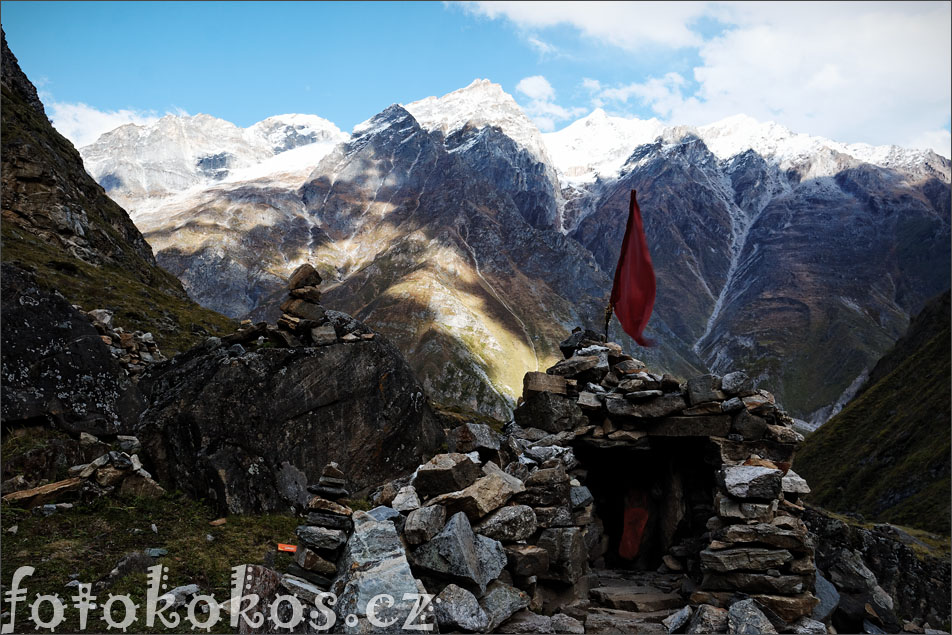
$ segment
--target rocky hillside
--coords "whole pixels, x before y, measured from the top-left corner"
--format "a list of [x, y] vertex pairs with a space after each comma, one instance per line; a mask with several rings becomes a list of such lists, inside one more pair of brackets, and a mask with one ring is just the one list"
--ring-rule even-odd
[[2, 213], [3, 261], [34, 272], [37, 283], [47, 290], [56, 289], [70, 302], [88, 309], [111, 308], [130, 330], [151, 331], [166, 351], [182, 350], [206, 333], [227, 329], [230, 320], [191, 301], [176, 278], [157, 266], [149, 245], [127, 215], [84, 170], [82, 159], [72, 144], [53, 129], [33, 86], [22, 72], [4, 38], [2, 47]]
[[[814, 488], [810, 500], [830, 510], [859, 513], [870, 519], [908, 525], [945, 534], [950, 532], [950, 422], [952, 397], [950, 393], [950, 295], [948, 291], [931, 301], [911, 323], [908, 331], [875, 367], [866, 386], [842, 411], [808, 438], [797, 459], [799, 468]], [[843, 457], [863, 457], [858, 462]]]
[[[124, 211], [85, 173], [78, 152], [47, 122], [40, 101], [3, 40], [3, 131], [2, 412], [4, 440], [15, 428], [40, 446], [51, 429], [68, 437], [75, 447], [84, 433], [112, 440], [118, 435], [137, 434], [148, 448], [141, 460], [161, 481], [232, 511], [289, 509], [329, 459], [353, 468], [355, 484], [363, 488], [418, 461], [439, 446], [442, 432], [419, 384], [395, 347], [346, 315], [320, 307], [317, 273], [292, 282], [292, 290], [307, 297], [293, 299], [286, 322], [305, 332], [296, 336], [261, 323], [236, 335], [232, 321], [190, 301], [176, 278], [156, 265], [148, 245]], [[15, 489], [52, 485], [46, 481], [65, 476], [67, 458], [81, 455], [72, 451], [41, 453], [21, 465]], [[209, 474], [221, 487], [195, 488]], [[169, 355], [197, 343], [190, 351], [167, 360], [158, 347]], [[255, 476], [253, 487], [241, 478]]]
[[508, 418], [525, 369], [536, 369], [556, 358], [555, 343], [564, 338], [568, 325], [598, 318], [610, 282], [583, 248], [559, 233], [535, 227], [556, 208], [540, 204], [555, 196], [550, 176], [532, 154], [495, 128], [487, 127], [428, 131], [404, 108], [394, 105], [356, 129], [352, 138], [329, 154], [304, 178], [279, 175], [215, 187], [139, 218], [164, 267], [179, 276], [197, 299], [228, 314], [275, 318], [286, 268], [305, 259], [316, 263], [326, 281], [328, 302], [354, 315], [396, 342], [435, 399], [502, 418]]
[[[280, 281], [305, 258], [320, 263], [335, 303], [394, 339], [435, 397], [503, 417], [517, 398], [521, 373], [538, 367], [573, 323], [598, 328], [625, 224], [628, 190], [638, 189], [658, 280], [658, 302], [648, 330], [660, 345], [637, 356], [682, 376], [743, 366], [772, 386], [791, 415], [821, 424], [904, 330], [926, 299], [949, 286], [950, 162], [930, 152], [837, 143], [738, 116], [698, 129], [616, 118], [599, 111], [557, 133], [541, 135], [510, 96], [483, 79], [450, 94], [390, 108], [360, 125], [334, 151], [304, 145], [217, 181], [152, 196], [147, 190], [122, 190], [159, 259], [201, 303], [234, 317], [274, 315]], [[107, 136], [83, 151], [100, 182], [132, 182], [142, 177], [130, 167], [130, 146]], [[137, 151], [151, 157], [176, 145], [164, 131], [172, 121], [136, 131]], [[203, 123], [193, 118], [175, 125], [192, 129]], [[635, 344], [613, 332], [633, 352]], [[145, 172], [159, 169], [149, 160]]]
[[614, 179], [577, 184], [566, 194], [571, 210], [567, 217], [580, 219], [570, 235], [591, 250], [601, 266], [610, 272], [617, 257], [629, 190], [638, 189], [647, 234], [658, 275], [658, 297], [653, 322], [669, 326], [689, 361], [718, 373], [739, 366], [768, 381], [794, 416], [823, 423], [826, 406], [836, 401], [856, 377], [869, 370], [928, 299], [949, 285], [949, 162], [940, 157], [899, 151], [878, 158], [867, 148], [844, 146], [744, 120], [728, 121], [717, 126], [686, 130], [670, 129], [633, 151]]

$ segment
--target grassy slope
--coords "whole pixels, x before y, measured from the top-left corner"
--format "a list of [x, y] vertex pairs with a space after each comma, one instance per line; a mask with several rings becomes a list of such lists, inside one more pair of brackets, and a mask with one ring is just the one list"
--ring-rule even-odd
[[[860, 513], [869, 518], [950, 534], [950, 446], [950, 380], [950, 334], [949, 317], [947, 311], [942, 319], [914, 322], [905, 341], [919, 344], [908, 347], [900, 363], [895, 353], [890, 353], [893, 368], [821, 428], [808, 437], [796, 460], [796, 469], [808, 480], [813, 491], [809, 498], [812, 503], [837, 511]], [[932, 328], [932, 332], [925, 335], [921, 331]]]
[[131, 275], [121, 267], [108, 265], [96, 266], [79, 260], [57, 246], [51, 245], [28, 233], [4, 223], [2, 227], [2, 259], [33, 270], [40, 285], [63, 294], [70, 303], [79, 305], [85, 310], [104, 308], [114, 311], [116, 323], [127, 331], [137, 330], [152, 332], [161, 351], [168, 356], [188, 349], [203, 340], [206, 334], [221, 335], [234, 332], [235, 322], [220, 314], [204, 308], [189, 299], [165, 292]]
[[[300, 521], [294, 517], [274, 515], [230, 516], [225, 525], [213, 527], [208, 523], [216, 517], [211, 508], [180, 495], [170, 494], [157, 500], [104, 498], [45, 518], [4, 504], [0, 510], [4, 530], [2, 582], [8, 589], [14, 571], [20, 566], [33, 566], [37, 571], [25, 581], [31, 602], [35, 593], [56, 593], [68, 603], [76, 590], [64, 587], [74, 574], [81, 583], [95, 582], [108, 574], [122, 557], [132, 552], [157, 547], [166, 549], [169, 553], [154, 562], [168, 567], [168, 588], [194, 583], [221, 602], [229, 598], [231, 567], [243, 564], [262, 564], [270, 561], [282, 572], [292, 560], [290, 555], [276, 551], [277, 542], [296, 544], [294, 530]], [[141, 608], [138, 621], [129, 628], [129, 632], [189, 632], [190, 624], [171, 629], [149, 628], [145, 624], [146, 572], [141, 570], [121, 577], [100, 595], [103, 601], [111, 594], [128, 594]], [[56, 632], [80, 632], [78, 613], [69, 603], [65, 621]], [[33, 632], [28, 608], [20, 605], [17, 616], [18, 632]], [[105, 632], [105, 625], [99, 621], [101, 610], [92, 610], [85, 632]], [[213, 632], [231, 632], [226, 613]], [[17, 534], [6, 533], [13, 524], [18, 526]], [[122, 615], [122, 607], [116, 607], [116, 618]], [[159, 532], [150, 530], [153, 523]]]

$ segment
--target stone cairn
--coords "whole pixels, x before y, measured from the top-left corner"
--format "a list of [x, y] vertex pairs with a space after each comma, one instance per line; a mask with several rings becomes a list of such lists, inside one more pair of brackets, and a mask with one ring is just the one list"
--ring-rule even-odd
[[134, 496], [152, 498], [162, 496], [166, 492], [143, 467], [138, 454], [142, 445], [135, 436], [118, 435], [112, 445], [104, 443], [92, 434], [81, 432], [80, 446], [94, 457], [99, 452], [103, 453], [88, 463], [76, 465], [69, 468], [67, 479], [32, 487], [22, 475], [3, 483], [3, 502], [26, 508], [33, 508], [36, 513], [47, 515], [73, 507], [71, 502], [55, 502], [66, 500], [89, 500], [108, 495]]
[[274, 346], [285, 348], [304, 346], [324, 346], [341, 342], [350, 343], [373, 339], [375, 335], [346, 314], [326, 310], [320, 303], [321, 293], [319, 287], [323, 279], [311, 264], [306, 263], [299, 266], [288, 279], [289, 297], [279, 306], [282, 313], [275, 326], [263, 321], [253, 325], [250, 320], [243, 321], [235, 333], [222, 338], [222, 342], [234, 346], [256, 341], [260, 343], [268, 341]]
[[[99, 333], [104, 344], [108, 347], [111, 354], [130, 375], [135, 377], [144, 372], [149, 365], [166, 360], [165, 356], [160, 352], [152, 333], [139, 331], [129, 332], [124, 331], [122, 327], [114, 324], [114, 313], [106, 309], [96, 309], [85, 313]], [[82, 312], [80, 306], [74, 305], [75, 309]]]
[[[346, 478], [336, 465], [328, 465], [312, 492], [293, 565], [277, 585], [309, 602], [327, 589], [338, 595], [335, 611], [340, 621], [350, 614], [366, 624], [367, 599], [386, 592], [396, 603], [374, 607], [377, 618], [402, 624], [415, 607], [403, 594], [430, 593], [436, 597], [425, 617], [439, 632], [825, 632], [825, 625], [810, 618], [815, 603], [813, 549], [796, 500], [809, 488], [789, 467], [800, 438], [767, 391], [756, 390], [743, 372], [697, 377], [685, 383], [655, 372], [590, 331], [578, 331], [560, 344], [565, 358], [544, 373], [527, 373], [515, 420], [498, 433], [485, 424], [465, 423], [447, 431], [447, 452], [433, 457], [409, 475], [386, 483], [370, 496], [375, 507], [364, 513], [345, 506]], [[608, 584], [597, 588], [609, 541], [586, 480], [589, 471], [575, 455], [622, 447], [644, 449], [689, 438], [708, 447], [711, 488], [698, 535], [667, 550], [657, 576], [678, 580], [679, 587], [631, 598]]]
[[337, 464], [332, 462], [325, 467], [317, 485], [307, 488], [316, 495], [307, 504], [307, 522], [296, 529], [298, 541], [293, 563], [287, 572], [301, 579], [292, 581], [299, 588], [306, 581], [316, 585], [323, 590], [328, 590], [337, 574], [337, 560], [353, 529], [352, 509], [339, 501], [348, 496], [345, 477]]

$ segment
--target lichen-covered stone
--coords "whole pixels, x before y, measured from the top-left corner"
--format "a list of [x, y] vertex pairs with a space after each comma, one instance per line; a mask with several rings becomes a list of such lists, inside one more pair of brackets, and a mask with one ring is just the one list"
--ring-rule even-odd
[[473, 483], [480, 475], [480, 469], [469, 457], [461, 453], [437, 454], [417, 469], [414, 485], [418, 495], [426, 499], [444, 493], [462, 490]]
[[535, 533], [537, 526], [536, 515], [532, 508], [526, 505], [509, 505], [501, 508], [485, 518], [474, 528], [475, 532], [500, 541], [516, 541], [525, 540]]
[[488, 583], [496, 578], [506, 565], [506, 555], [501, 543], [492, 539], [474, 534], [465, 513], [459, 512], [452, 516], [441, 531], [430, 541], [420, 546], [413, 552], [412, 557], [415, 566], [433, 575], [456, 583], [467, 588], [484, 592]]
[[443, 527], [445, 523], [446, 511], [442, 505], [433, 505], [415, 509], [408, 514], [403, 530], [404, 536], [408, 543], [412, 545], [420, 544], [428, 541], [436, 535]]
[[490, 620], [474, 595], [469, 591], [454, 584], [448, 584], [435, 599], [435, 616], [441, 632], [453, 632], [457, 631], [470, 632], [484, 632], [489, 628]]
[[728, 634], [747, 635], [775, 634], [778, 632], [753, 600], [748, 599], [733, 603], [728, 610]]

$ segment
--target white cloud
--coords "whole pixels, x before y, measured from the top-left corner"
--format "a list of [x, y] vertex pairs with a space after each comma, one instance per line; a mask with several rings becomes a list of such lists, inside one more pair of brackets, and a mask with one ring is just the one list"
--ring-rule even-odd
[[102, 111], [83, 103], [69, 103], [44, 100], [48, 103], [47, 110], [55, 128], [78, 148], [94, 142], [102, 134], [125, 124], [132, 123], [142, 125], [152, 123], [160, 117], [153, 111], [139, 111], [124, 109], [112, 111]]
[[542, 57], [558, 54], [559, 52], [558, 48], [551, 44], [533, 36], [529, 36], [527, 40], [530, 45], [537, 50]]
[[930, 149], [943, 157], [952, 159], [952, 133], [948, 130], [940, 129], [938, 130], [925, 132], [909, 139], [907, 143], [901, 144], [908, 147], [920, 149]]
[[554, 89], [544, 76], [538, 75], [524, 78], [517, 84], [516, 91], [531, 99], [524, 108], [528, 116], [534, 121], [541, 131], [546, 132], [554, 130], [556, 123], [577, 117], [585, 113], [585, 108], [578, 107], [568, 108], [561, 106], [554, 102], [556, 93]]
[[681, 91], [686, 81], [679, 73], [670, 72], [661, 78], [653, 78], [641, 83], [634, 83], [623, 86], [603, 89], [599, 94], [600, 100], [611, 100], [621, 102], [626, 102], [634, 96], [664, 118], [670, 117], [673, 111], [681, 106], [684, 100]]
[[529, 28], [543, 28], [566, 24], [576, 27], [587, 37], [632, 51], [643, 50], [657, 44], [668, 46], [695, 46], [701, 43], [700, 36], [689, 28], [690, 22], [706, 13], [708, 2], [545, 2], [493, 1], [493, 2], [463, 2], [466, 9], [472, 13], [492, 18], [506, 17], [521, 26]]
[[554, 99], [555, 95], [554, 89], [544, 76], [538, 75], [524, 78], [517, 84], [516, 90], [533, 100], [545, 101]]
[[596, 92], [601, 90], [602, 86], [598, 80], [587, 77], [583, 79], [581, 84], [584, 89], [590, 92]]
[[[698, 60], [689, 74], [660, 66], [655, 74], [610, 86], [596, 80], [590, 70], [581, 87], [591, 94], [590, 105], [640, 105], [670, 123], [702, 125], [739, 113], [783, 124], [795, 131], [828, 137], [839, 141], [928, 146], [948, 153], [946, 124], [952, 107], [952, 18], [949, 3], [663, 3], [480, 2], [467, 4], [468, 11], [491, 18], [505, 18], [539, 35], [546, 28], [569, 25], [580, 34], [631, 52], [649, 47], [655, 57], [667, 50], [683, 61], [685, 51], [694, 51]], [[718, 21], [727, 27], [715, 35], [697, 26]], [[558, 43], [552, 31], [545, 39]]]

